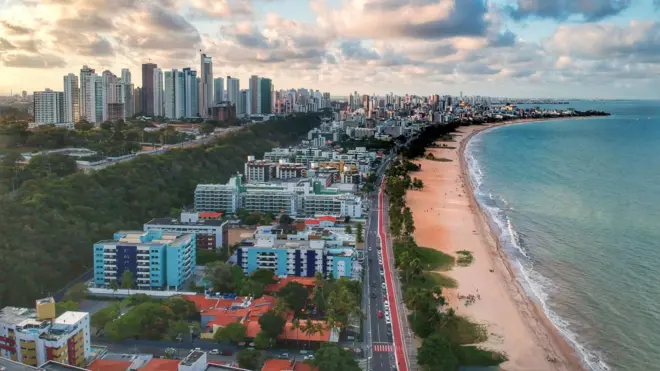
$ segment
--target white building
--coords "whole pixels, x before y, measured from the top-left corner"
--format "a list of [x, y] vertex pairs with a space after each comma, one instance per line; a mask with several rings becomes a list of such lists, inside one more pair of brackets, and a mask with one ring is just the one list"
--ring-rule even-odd
[[79, 105], [80, 95], [78, 78], [75, 74], [71, 73], [64, 77], [64, 121], [68, 123], [77, 123], [80, 119], [80, 103]]
[[178, 118], [177, 114], [176, 99], [176, 85], [177, 69], [172, 69], [174, 70], [164, 72], [164, 89], [165, 111], [164, 116], [171, 119]]
[[63, 92], [57, 92], [47, 89], [44, 91], [38, 92], [34, 92], [33, 98], [34, 110], [34, 119], [37, 124], [57, 124], [65, 121], [65, 100]]
[[240, 101], [239, 97], [240, 91], [240, 80], [237, 78], [232, 78], [231, 76], [227, 76], [227, 100], [235, 105], [237, 109], [237, 112], [241, 112], [244, 108], [240, 106]]
[[194, 193], [194, 202], [196, 211], [222, 211], [226, 213], [235, 213], [239, 205], [239, 188], [241, 184], [240, 176], [235, 176], [231, 178], [227, 184], [198, 184]]
[[215, 78], [214, 81], [214, 104], [218, 104], [224, 101], [224, 79], [222, 78]]
[[97, 123], [96, 116], [97, 118], [96, 109], [96, 84], [97, 76], [95, 73], [94, 69], [90, 69], [86, 64], [80, 71], [80, 77], [79, 81], [80, 85], [79, 94], [80, 119], [85, 120], [91, 123]]
[[159, 68], [154, 68], [153, 74], [154, 82], [153, 86], [154, 92], [154, 116], [164, 116], [163, 97], [163, 71]]
[[89, 313], [68, 311], [56, 318], [55, 300], [51, 298], [36, 300], [36, 309], [6, 307], [0, 310], [0, 357], [5, 358], [31, 366], [36, 367], [50, 360], [60, 363], [81, 367], [86, 366], [86, 361], [91, 355], [90, 330], [90, 318]]
[[212, 250], [226, 247], [228, 243], [228, 235], [227, 226], [228, 222], [218, 218], [217, 216], [222, 214], [213, 215], [213, 218], [208, 218], [206, 214], [215, 214], [217, 213], [193, 212], [181, 212], [180, 219], [168, 218], [156, 218], [143, 225], [145, 232], [157, 229], [166, 232], [176, 232], [193, 233], [195, 237], [197, 249], [208, 249]]

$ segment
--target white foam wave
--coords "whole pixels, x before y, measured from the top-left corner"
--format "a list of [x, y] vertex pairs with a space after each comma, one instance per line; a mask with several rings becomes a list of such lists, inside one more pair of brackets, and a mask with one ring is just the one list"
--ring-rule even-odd
[[[479, 162], [473, 154], [477, 144], [481, 142], [481, 135], [491, 130], [489, 129], [474, 136], [468, 143], [466, 147], [465, 156], [468, 166], [469, 177], [474, 189], [474, 194], [480, 207], [488, 215], [489, 222], [499, 238], [504, 250], [509, 256], [517, 273], [517, 278], [523, 288], [532, 299], [539, 303], [546, 315], [559, 332], [573, 347], [577, 351], [584, 366], [593, 371], [610, 371], [609, 366], [604, 362], [603, 357], [599, 352], [589, 349], [579, 342], [577, 334], [570, 331], [571, 325], [570, 321], [561, 317], [549, 307], [550, 295], [554, 290], [554, 286], [551, 280], [543, 276], [534, 270], [534, 262], [521, 242], [520, 238], [505, 210], [513, 210], [509, 203], [502, 198], [495, 198], [490, 191], [483, 190], [484, 173]], [[505, 207], [499, 207], [497, 203], [498, 199]]]

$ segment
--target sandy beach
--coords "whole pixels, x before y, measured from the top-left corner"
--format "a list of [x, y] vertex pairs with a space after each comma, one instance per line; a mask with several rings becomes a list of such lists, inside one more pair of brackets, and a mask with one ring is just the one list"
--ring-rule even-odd
[[[491, 126], [460, 127], [455, 136], [456, 142], [437, 142], [454, 148], [432, 148], [428, 150], [437, 158], [445, 158], [453, 161], [443, 162], [421, 159], [414, 161], [422, 165], [422, 170], [410, 175], [421, 179], [425, 183], [422, 191], [407, 191], [407, 202], [415, 218], [415, 237], [419, 246], [433, 248], [455, 256], [457, 251], [470, 250], [475, 260], [469, 267], [456, 267], [446, 274], [458, 281], [458, 289], [444, 290], [450, 306], [456, 309], [458, 314], [467, 316], [487, 327], [490, 340], [479, 345], [505, 353], [509, 360], [500, 366], [502, 370], [540, 371], [545, 370], [579, 370], [583, 369], [573, 350], [559, 334], [539, 307], [527, 297], [517, 280], [504, 252], [499, 249], [497, 239], [489, 229], [485, 216], [479, 208], [473, 195], [462, 154], [469, 137]], [[474, 295], [477, 299], [473, 304], [466, 306], [459, 296]]]

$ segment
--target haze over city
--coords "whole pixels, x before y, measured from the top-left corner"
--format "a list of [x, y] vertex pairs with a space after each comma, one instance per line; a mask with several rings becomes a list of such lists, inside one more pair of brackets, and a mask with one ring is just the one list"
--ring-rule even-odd
[[141, 63], [154, 62], [164, 70], [199, 65], [199, 50], [213, 58], [215, 78], [230, 75], [245, 81], [252, 75], [270, 76], [276, 88], [309, 87], [331, 92], [333, 96], [347, 96], [351, 91], [427, 94], [439, 93], [456, 94], [462, 91], [478, 95], [598, 98], [658, 98], [658, 78], [660, 70], [660, 14], [658, 1], [580, 0], [573, 1], [475, 0], [317, 0], [154, 0], [150, 1], [114, 0], [4, 0], [0, 5], [0, 94], [61, 88], [63, 74], [78, 72], [83, 64], [118, 73], [123, 68], [131, 69], [138, 81]]

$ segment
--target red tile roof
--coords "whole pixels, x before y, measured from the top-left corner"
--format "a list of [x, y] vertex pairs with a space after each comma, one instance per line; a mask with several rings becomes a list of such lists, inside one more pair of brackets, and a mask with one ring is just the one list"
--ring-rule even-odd
[[221, 217], [222, 217], [223, 214], [220, 212], [200, 212], [199, 215], [200, 218], [210, 218], [217, 219]]
[[337, 221], [337, 217], [329, 215], [319, 215], [315, 217], [322, 221], [328, 221], [335, 222]]
[[131, 362], [127, 361], [111, 360], [97, 359], [90, 364], [86, 369], [93, 371], [125, 371], [131, 366]]
[[320, 224], [320, 221], [317, 219], [305, 219], [305, 224], [308, 225], [316, 225]]
[[144, 367], [139, 370], [141, 371], [178, 371], [178, 367], [180, 362], [179, 360], [161, 359], [154, 358], [148, 362]]
[[270, 359], [265, 362], [261, 370], [262, 371], [289, 371], [293, 370], [292, 363], [294, 362], [290, 360]]
[[267, 285], [264, 289], [264, 292], [273, 293], [277, 292], [286, 286], [289, 282], [297, 282], [308, 288], [312, 288], [314, 286], [315, 278], [313, 277], [288, 277], [282, 278], [276, 283]]
[[[321, 332], [316, 332], [312, 334], [306, 334], [302, 329], [298, 328], [294, 330], [292, 328], [292, 322], [288, 321], [286, 322], [283, 332], [278, 338], [283, 339], [292, 340], [324, 342], [328, 342], [330, 338], [331, 333], [330, 329], [324, 321], [311, 321], [315, 324], [321, 323], [324, 325], [324, 329], [321, 334]], [[306, 319], [299, 322], [302, 326], [306, 325]]]
[[318, 371], [318, 368], [311, 366], [302, 362], [296, 362], [294, 366], [293, 371]]

